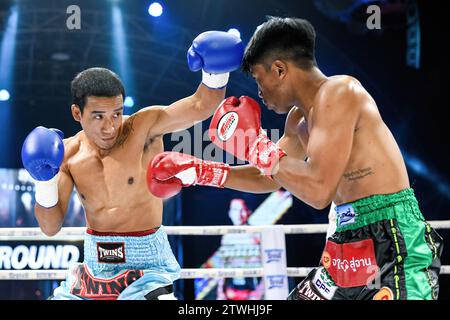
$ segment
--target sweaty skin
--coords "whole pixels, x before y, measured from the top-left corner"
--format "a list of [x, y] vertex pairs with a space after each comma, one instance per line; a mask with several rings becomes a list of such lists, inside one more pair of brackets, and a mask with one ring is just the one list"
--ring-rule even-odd
[[42, 231], [48, 235], [54, 235], [59, 231], [63, 223], [71, 193], [74, 186], [85, 209], [87, 227], [102, 232], [128, 232], [148, 230], [160, 226], [162, 222], [162, 199], [154, 197], [148, 190], [146, 179], [147, 166], [154, 156], [163, 151], [163, 135], [188, 128], [197, 122], [209, 118], [223, 98], [225, 90], [211, 90], [201, 84], [194, 95], [180, 100], [167, 107], [159, 106], [147, 107], [128, 117], [122, 116], [123, 106], [123, 99], [121, 95], [116, 97], [99, 97], [89, 96], [82, 115], [78, 106], [72, 105], [72, 112], [74, 119], [82, 124], [83, 130], [72, 137], [64, 139], [65, 155], [58, 178], [59, 202], [54, 208], [46, 209], [36, 204], [35, 213]]
[[[301, 71], [288, 62], [281, 62], [278, 67], [276, 62], [272, 67], [276, 73], [272, 74], [272, 70], [265, 70], [264, 66], [256, 65], [252, 71], [259, 88], [259, 94], [268, 108], [278, 113], [289, 112], [286, 121], [284, 134], [278, 144], [288, 155], [280, 160], [278, 170], [272, 171], [275, 182], [259, 174], [258, 170], [249, 166], [233, 168], [225, 185], [230, 188], [252, 192], [270, 192], [282, 186], [302, 201], [318, 209], [323, 209], [333, 201], [338, 205], [376, 194], [393, 193], [409, 187], [407, 171], [399, 148], [392, 134], [383, 121], [374, 100], [355, 77], [339, 76], [326, 77], [316, 68], [309, 72]], [[290, 71], [290, 84], [280, 88], [278, 80], [287, 73], [286, 68]]]

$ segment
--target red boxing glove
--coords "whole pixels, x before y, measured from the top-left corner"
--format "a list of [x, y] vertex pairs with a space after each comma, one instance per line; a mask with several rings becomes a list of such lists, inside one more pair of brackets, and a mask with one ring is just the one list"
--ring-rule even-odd
[[222, 101], [212, 118], [209, 130], [209, 135], [212, 142], [224, 150], [243, 160], [247, 161], [259, 169], [266, 175], [271, 176], [273, 169], [278, 163], [281, 158], [287, 154], [284, 151], [271, 141], [261, 129], [261, 110], [259, 104], [253, 99], [247, 96], [242, 96], [238, 99], [233, 96]]
[[205, 161], [189, 155], [176, 152], [164, 152], [155, 156], [149, 165], [147, 171], [147, 184], [150, 192], [154, 195], [161, 198], [167, 198], [175, 195], [180, 192], [181, 188], [193, 185], [202, 185], [222, 188], [227, 178], [230, 169], [228, 164], [209, 161]]

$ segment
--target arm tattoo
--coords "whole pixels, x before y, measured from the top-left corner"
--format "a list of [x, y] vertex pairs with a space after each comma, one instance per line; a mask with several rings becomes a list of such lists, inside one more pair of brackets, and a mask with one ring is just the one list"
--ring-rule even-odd
[[128, 137], [132, 132], [134, 130], [133, 127], [133, 123], [135, 119], [136, 115], [131, 115], [124, 123], [122, 129], [122, 131], [117, 140], [117, 145], [119, 146], [123, 146]]
[[352, 181], [358, 180], [370, 175], [374, 174], [374, 173], [371, 167], [366, 167], [368, 168], [359, 169], [354, 171], [348, 172], [343, 175], [347, 180]]

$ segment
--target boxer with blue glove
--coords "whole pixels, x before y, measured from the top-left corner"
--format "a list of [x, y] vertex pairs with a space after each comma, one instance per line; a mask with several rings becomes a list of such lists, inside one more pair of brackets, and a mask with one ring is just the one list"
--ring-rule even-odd
[[243, 48], [242, 42], [236, 37], [230, 37], [230, 34], [216, 31], [209, 31], [201, 34], [194, 39], [193, 43], [189, 49], [187, 54], [188, 62], [191, 71], [198, 71], [202, 68], [202, 81], [208, 88], [222, 88], [226, 86], [229, 76], [229, 71], [239, 68], [242, 58], [240, 53]]
[[74, 119], [81, 124], [82, 130], [72, 137], [62, 140], [54, 130], [41, 127], [34, 129], [25, 140], [22, 151], [23, 164], [30, 174], [36, 181], [36, 199], [35, 214], [43, 232], [50, 236], [58, 233], [63, 223], [71, 193], [75, 187], [85, 210], [87, 229], [84, 242], [84, 261], [71, 267], [67, 277], [53, 293], [52, 299], [174, 299], [172, 283], [179, 278], [180, 267], [173, 254], [162, 224], [162, 200], [149, 192], [146, 181], [146, 169], [153, 158], [164, 150], [162, 138], [164, 134], [186, 129], [211, 116], [225, 96], [225, 88], [228, 81], [229, 73], [239, 68], [242, 60], [244, 47], [240, 38], [228, 33], [219, 31], [210, 31], [201, 34], [194, 40], [187, 54], [188, 67], [193, 71], [202, 71], [202, 82], [194, 94], [166, 106], [152, 106], [141, 109], [129, 117], [122, 116], [125, 90], [118, 76], [109, 70], [102, 68], [90, 68], [79, 73], [71, 83], [72, 99], [71, 113]]
[[64, 146], [62, 141], [63, 135], [61, 131], [56, 129], [49, 129], [40, 126], [34, 129], [26, 138], [22, 148], [21, 154], [24, 167], [30, 174], [34, 180], [36, 189], [35, 194], [36, 202], [41, 206], [47, 208], [55, 206], [58, 201], [57, 175], [64, 156]]

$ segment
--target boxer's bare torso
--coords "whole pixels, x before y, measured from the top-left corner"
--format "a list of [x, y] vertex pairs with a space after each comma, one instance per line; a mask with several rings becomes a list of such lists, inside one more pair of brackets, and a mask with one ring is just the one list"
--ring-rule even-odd
[[136, 120], [136, 115], [125, 119], [116, 143], [107, 153], [103, 154], [89, 141], [83, 131], [65, 141], [66, 156], [61, 169], [73, 181], [80, 199], [85, 209], [87, 226], [98, 231], [137, 231], [150, 229], [161, 225], [162, 219], [162, 200], [148, 192], [146, 181], [146, 169], [152, 158], [158, 153], [163, 152], [163, 146], [162, 137], [146, 137]]
[[[310, 156], [308, 150], [312, 147], [309, 140], [310, 134], [314, 128], [317, 118], [324, 112], [329, 112], [329, 108], [340, 108], [340, 105], [328, 106], [328, 95], [333, 94], [342, 87], [350, 87], [358, 97], [352, 107], [352, 116], [356, 117], [356, 124], [353, 130], [353, 134], [350, 153], [343, 172], [340, 177], [333, 201], [337, 204], [347, 203], [371, 195], [393, 193], [409, 187], [408, 176], [404, 162], [398, 146], [388, 127], [383, 122], [375, 102], [356, 79], [348, 76], [334, 76], [329, 78], [320, 88], [314, 99], [314, 106], [307, 115], [307, 119], [298, 107], [293, 107], [289, 113], [286, 121], [285, 136], [281, 139], [280, 144], [290, 157], [295, 157], [301, 161]], [[341, 116], [337, 121], [345, 121], [345, 115]], [[338, 151], [333, 156], [337, 158], [342, 156]], [[330, 139], [331, 137], [324, 136], [319, 139]], [[325, 165], [333, 166], [332, 162]], [[349, 137], [341, 137], [342, 140]]]

